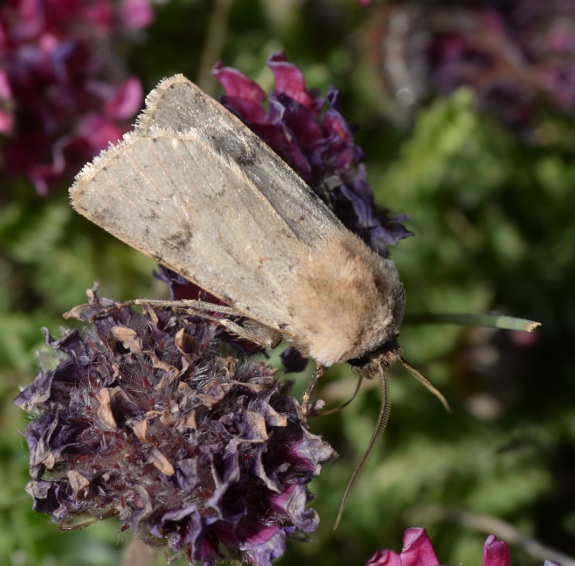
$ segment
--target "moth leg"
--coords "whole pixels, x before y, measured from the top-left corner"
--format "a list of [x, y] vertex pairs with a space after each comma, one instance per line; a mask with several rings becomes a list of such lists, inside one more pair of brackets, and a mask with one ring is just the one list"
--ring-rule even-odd
[[244, 316], [236, 309], [227, 305], [221, 305], [205, 301], [190, 299], [173, 300], [147, 299], [135, 299], [125, 301], [117, 302], [112, 306], [103, 308], [104, 314], [115, 309], [127, 306], [149, 306], [161, 309], [175, 309], [195, 312], [193, 313], [213, 312], [230, 316], [240, 317]]
[[[64, 318], [74, 318], [89, 322], [105, 316], [111, 311], [128, 306], [147, 306], [160, 309], [170, 309], [176, 311], [185, 312], [219, 324], [242, 339], [253, 343], [265, 349], [272, 349], [280, 343], [282, 336], [274, 330], [251, 319], [246, 319], [244, 314], [232, 307], [225, 305], [220, 305], [204, 301], [190, 299], [178, 300], [132, 299], [127, 301], [116, 302], [111, 305], [101, 306], [98, 310], [98, 305], [92, 304], [79, 305], [64, 314]], [[221, 318], [210, 313], [216, 313], [229, 317], [244, 318], [244, 323], [240, 324], [228, 318]]]
[[220, 305], [204, 301], [190, 299], [176, 300], [136, 299], [118, 302], [114, 302], [98, 299], [98, 302], [92, 302], [74, 307], [69, 311], [63, 314], [64, 318], [74, 318], [85, 321], [91, 322], [96, 319], [104, 317], [111, 311], [128, 306], [150, 306], [155, 308], [164, 309], [182, 310], [187, 312], [192, 311], [197, 314], [205, 312], [213, 312], [239, 318], [244, 315], [232, 307], [225, 305]]
[[[191, 313], [219, 324], [242, 339], [256, 344], [265, 349], [273, 349], [281, 342], [282, 336], [274, 330], [251, 319], [247, 318], [235, 308], [227, 305], [220, 305], [209, 302], [198, 300], [188, 299], [173, 301], [154, 301], [139, 299], [134, 302], [134, 304], [146, 304], [160, 308], [176, 309]], [[227, 318], [219, 318], [209, 314], [213, 312], [231, 317], [244, 318], [243, 324], [239, 324]]]
[[333, 414], [338, 412], [342, 410], [350, 404], [356, 397], [360, 389], [363, 379], [363, 375], [359, 374], [357, 379], [357, 383], [354, 392], [350, 398], [346, 401], [338, 406], [319, 413], [319, 416], [325, 416]]
[[[245, 320], [245, 326], [240, 325], [229, 319], [213, 317], [208, 318], [219, 324], [242, 339], [256, 344], [265, 349], [273, 349], [281, 342], [282, 336], [272, 329], [249, 319]], [[198, 316], [205, 317], [202, 312]]]
[[308, 413], [310, 408], [310, 404], [309, 404], [311, 396], [315, 387], [321, 378], [325, 375], [327, 367], [323, 365], [318, 365], [307, 386], [302, 399], [301, 405], [303, 409], [304, 418], [307, 418]]

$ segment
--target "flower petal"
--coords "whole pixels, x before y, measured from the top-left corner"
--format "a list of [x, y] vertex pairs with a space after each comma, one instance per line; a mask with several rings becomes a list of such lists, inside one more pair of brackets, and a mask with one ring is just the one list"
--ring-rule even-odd
[[483, 566], [508, 566], [510, 563], [510, 553], [508, 545], [503, 541], [498, 541], [495, 535], [490, 535], [485, 542], [483, 554]]
[[252, 80], [236, 69], [225, 66], [219, 61], [212, 70], [213, 76], [217, 78], [223, 86], [227, 96], [233, 98], [245, 99], [250, 100], [259, 104], [265, 100], [266, 96], [264, 91]]
[[380, 549], [366, 562], [365, 566], [402, 566], [402, 562], [400, 556], [396, 552], [389, 550]]
[[403, 548], [401, 555], [401, 562], [402, 566], [437, 566], [439, 563], [428, 535], [425, 529], [421, 528], [409, 528], [404, 532]]

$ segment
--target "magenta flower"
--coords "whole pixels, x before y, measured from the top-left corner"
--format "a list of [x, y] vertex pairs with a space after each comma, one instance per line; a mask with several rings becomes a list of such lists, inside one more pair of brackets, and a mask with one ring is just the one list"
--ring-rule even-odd
[[391, 550], [378, 550], [375, 555], [366, 562], [366, 566], [438, 566], [439, 562], [436, 556], [429, 538], [425, 530], [421, 528], [409, 528], [404, 532], [403, 548], [401, 554]]
[[487, 539], [484, 545], [482, 566], [509, 566], [511, 558], [508, 545], [503, 541], [498, 541], [494, 535], [490, 535]]
[[0, 69], [0, 134], [7, 134], [11, 133], [13, 126], [13, 118], [12, 107], [13, 103], [12, 98], [12, 94], [7, 74], [4, 70]]
[[133, 77], [126, 79], [120, 58], [113, 52], [112, 43], [120, 36], [131, 34], [149, 24], [153, 17], [150, 0], [88, 0], [7, 0], [0, 8], [0, 133], [6, 135], [2, 149], [4, 166], [9, 174], [28, 176], [40, 194], [46, 195], [60, 178], [75, 174], [84, 163], [120, 137], [126, 131], [129, 121], [141, 106], [143, 94], [139, 81]]
[[[404, 534], [403, 548], [400, 554], [390, 550], [379, 550], [367, 561], [365, 566], [440, 566], [429, 537], [424, 528], [408, 528]], [[482, 566], [509, 566], [511, 558], [508, 545], [502, 541], [498, 541], [494, 535], [490, 535], [487, 539], [484, 546]], [[545, 561], [544, 566], [560, 566], [558, 562]]]

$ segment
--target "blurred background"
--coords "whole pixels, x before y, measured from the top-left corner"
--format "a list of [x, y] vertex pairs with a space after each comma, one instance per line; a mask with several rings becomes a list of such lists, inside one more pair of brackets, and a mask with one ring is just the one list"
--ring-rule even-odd
[[[451, 415], [400, 367], [391, 368], [393, 405], [389, 427], [354, 489], [339, 529], [331, 531], [345, 486], [372, 433], [379, 404], [377, 384], [365, 384], [354, 402], [338, 414], [313, 420], [311, 430], [324, 436], [341, 455], [311, 484], [321, 524], [311, 543], [291, 542], [278, 564], [363, 564], [379, 547], [399, 550], [406, 526], [426, 527], [442, 563], [479, 564], [484, 540], [490, 532], [510, 543], [514, 564], [539, 565], [556, 550], [575, 557], [575, 380], [572, 367], [575, 338], [575, 3], [569, 0], [420, 1], [288, 0], [5, 0], [0, 5], [0, 531], [0, 562], [12, 565], [108, 566], [118, 564], [126, 535], [119, 535], [118, 523], [111, 519], [81, 531], [60, 533], [46, 516], [34, 513], [24, 488], [28, 480], [28, 452], [21, 434], [28, 417], [11, 403], [21, 387], [33, 382], [43, 350], [42, 326], [57, 334], [64, 324], [61, 313], [85, 301], [85, 289], [100, 281], [101, 295], [118, 299], [166, 296], [164, 286], [150, 276], [156, 265], [72, 212], [66, 192], [81, 166], [125, 131], [143, 104], [143, 96], [162, 78], [180, 71], [215, 97], [223, 91], [208, 74], [216, 60], [237, 68], [270, 91], [274, 78], [265, 63], [270, 55], [281, 51], [304, 72], [307, 87], [325, 92], [331, 84], [339, 89], [341, 112], [350, 124], [357, 125], [356, 142], [364, 151], [368, 177], [378, 204], [409, 215], [408, 228], [416, 234], [390, 249], [407, 289], [407, 315], [440, 312], [497, 312], [538, 320], [543, 326], [534, 334], [445, 325], [403, 324], [401, 340], [405, 356], [441, 389], [454, 409]], [[351, 395], [356, 384], [350, 367], [335, 367], [315, 394], [332, 407]], [[312, 369], [290, 376], [302, 392]], [[509, 525], [526, 538], [514, 546]]]

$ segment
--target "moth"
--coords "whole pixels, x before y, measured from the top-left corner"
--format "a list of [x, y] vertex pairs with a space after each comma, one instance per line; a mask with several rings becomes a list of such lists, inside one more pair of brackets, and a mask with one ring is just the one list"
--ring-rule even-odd
[[[138, 118], [134, 130], [83, 168], [70, 190], [71, 203], [77, 211], [108, 232], [221, 299], [228, 307], [195, 301], [178, 301], [179, 305], [208, 317], [214, 312], [228, 316], [215, 319], [239, 336], [270, 349], [284, 338], [318, 365], [302, 401], [305, 410], [314, 385], [328, 366], [350, 361], [362, 378], [380, 377], [383, 395], [379, 419], [370, 446], [347, 489], [342, 508], [350, 488], [386, 422], [389, 411], [389, 394], [385, 368], [394, 361], [402, 360], [398, 339], [405, 303], [405, 291], [394, 263], [378, 255], [340, 222], [328, 207], [282, 159], [232, 114], [180, 74], [162, 81], [146, 98], [146, 108]], [[163, 301], [130, 301], [167, 306]], [[431, 385], [416, 372], [417, 378]]]

